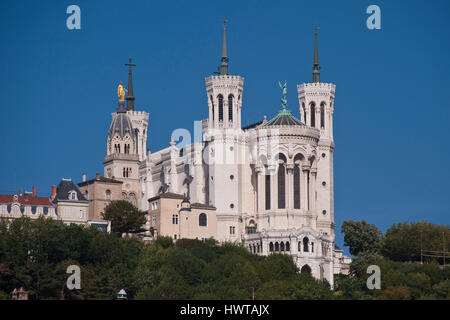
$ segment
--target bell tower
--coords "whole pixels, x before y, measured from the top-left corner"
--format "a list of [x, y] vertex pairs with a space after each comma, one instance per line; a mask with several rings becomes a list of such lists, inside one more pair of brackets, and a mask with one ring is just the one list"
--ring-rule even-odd
[[[140, 208], [142, 195], [140, 182], [139, 171], [140, 162], [145, 160], [148, 119], [148, 113], [143, 111], [134, 111], [134, 102], [132, 78], [132, 72], [131, 67], [135, 66], [132, 62], [130, 57], [128, 64], [124, 64], [129, 67], [128, 90], [124, 89], [122, 83], [118, 87], [119, 104], [116, 112], [112, 114], [112, 120], [108, 131], [107, 140], [107, 153], [104, 160], [104, 176], [108, 178], [113, 178], [117, 180], [123, 181], [122, 190], [122, 199], [127, 200], [139, 208]], [[125, 100], [125, 91], [129, 92]]]
[[335, 85], [331, 83], [326, 83], [320, 82], [320, 70], [318, 54], [318, 27], [315, 27], [315, 34], [314, 57], [312, 83], [305, 83], [297, 86], [300, 106], [300, 116], [305, 125], [319, 129], [321, 138], [333, 142], [333, 117], [335, 93]]
[[214, 76], [206, 77], [206, 87], [208, 99], [209, 116], [208, 121], [208, 129], [236, 129], [241, 128], [241, 117], [242, 97], [244, 80], [242, 77], [234, 75], [229, 75], [228, 66], [229, 58], [227, 57], [226, 34], [226, 20], [223, 21], [223, 38], [221, 64]]
[[303, 121], [307, 126], [317, 128], [320, 132], [320, 137], [318, 145], [317, 160], [317, 174], [315, 190], [316, 194], [316, 210], [315, 215], [317, 218], [317, 227], [321, 232], [326, 233], [331, 236], [334, 242], [334, 191], [333, 156], [335, 148], [333, 134], [333, 120], [335, 93], [336, 86], [331, 83], [324, 83], [320, 81], [320, 70], [318, 54], [318, 29], [316, 26], [315, 31], [314, 57], [312, 83], [304, 83], [297, 86], [300, 109], [300, 113]]
[[237, 75], [230, 75], [229, 70], [226, 41], [226, 20], [223, 20], [223, 38], [221, 64], [216, 74], [206, 78], [206, 88], [209, 112], [208, 123], [204, 136], [206, 143], [205, 151], [208, 162], [207, 180], [208, 190], [207, 202], [217, 208], [218, 229], [219, 241], [238, 241], [239, 232], [230, 232], [230, 230], [239, 230], [239, 219], [243, 203], [240, 198], [244, 182], [248, 180], [243, 174], [241, 157], [246, 154], [244, 149], [245, 145], [241, 125], [241, 113], [244, 79]]

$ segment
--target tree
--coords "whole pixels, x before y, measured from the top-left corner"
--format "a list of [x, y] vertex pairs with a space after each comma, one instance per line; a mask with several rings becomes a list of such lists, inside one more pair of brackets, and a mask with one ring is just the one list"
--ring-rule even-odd
[[381, 231], [373, 224], [369, 224], [364, 220], [360, 221], [344, 221], [341, 230], [344, 234], [344, 245], [349, 246], [349, 250], [352, 255], [357, 255], [361, 252], [371, 251], [374, 252], [378, 252], [381, 241], [383, 236]]
[[378, 300], [410, 300], [410, 293], [408, 288], [404, 286], [397, 286], [395, 287], [389, 287], [382, 292], [383, 293], [378, 296]]
[[111, 227], [113, 232], [120, 233], [134, 233], [142, 231], [142, 227], [146, 221], [145, 212], [141, 211], [133, 205], [127, 201], [121, 200], [113, 201], [105, 207], [103, 214], [102, 212], [103, 219], [111, 221]]
[[[450, 247], [450, 226], [432, 224], [424, 221], [416, 223], [400, 223], [392, 225], [386, 232], [385, 237], [382, 242], [381, 249], [382, 255], [394, 261], [420, 261], [420, 254], [421, 244], [423, 250], [435, 251], [431, 254], [438, 255], [443, 255], [442, 253], [444, 245], [443, 241], [445, 238], [445, 247], [447, 252]], [[437, 258], [424, 257], [424, 261], [437, 260]], [[440, 263], [443, 263], [443, 259], [439, 259]]]

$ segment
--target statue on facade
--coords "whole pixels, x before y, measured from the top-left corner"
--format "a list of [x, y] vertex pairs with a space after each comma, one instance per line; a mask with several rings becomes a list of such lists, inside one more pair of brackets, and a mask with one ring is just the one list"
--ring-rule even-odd
[[125, 98], [125, 94], [126, 90], [123, 85], [122, 81], [121, 81], [118, 87], [118, 97], [120, 102], [123, 102]]
[[281, 82], [279, 82], [279, 86], [282, 90], [282, 96], [281, 101], [283, 109], [286, 109], [287, 105], [287, 97], [286, 99], [287, 93], [287, 82], [285, 79], [284, 84], [281, 84]]

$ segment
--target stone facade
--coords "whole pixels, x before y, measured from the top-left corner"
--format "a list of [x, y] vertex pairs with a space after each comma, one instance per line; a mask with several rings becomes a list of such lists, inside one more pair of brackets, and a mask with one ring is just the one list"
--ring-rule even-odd
[[[336, 258], [334, 240], [334, 201], [333, 156], [334, 152], [333, 121], [335, 90], [335, 84], [319, 82], [318, 59], [315, 59], [314, 83], [304, 83], [297, 86], [299, 109], [298, 119], [284, 105], [271, 120], [264, 119], [244, 129], [241, 124], [241, 112], [243, 105], [244, 79], [237, 75], [228, 75], [228, 58], [223, 56], [220, 74], [206, 78], [207, 117], [195, 129], [193, 142], [187, 143], [184, 136], [178, 143], [170, 141], [169, 146], [159, 151], [143, 153], [148, 125], [148, 113], [133, 110], [125, 111], [120, 106], [113, 115], [107, 141], [107, 155], [105, 159], [105, 175], [123, 181], [127, 198], [130, 192], [136, 195], [137, 205], [142, 210], [148, 211], [147, 228], [149, 235], [168, 235], [174, 238], [203, 238], [211, 235], [221, 242], [230, 241], [242, 244], [255, 254], [267, 255], [273, 252], [279, 252], [291, 255], [302, 272], [307, 272], [319, 279], [325, 279], [332, 284], [334, 273], [345, 268], [346, 259]], [[204, 211], [208, 216], [208, 228], [200, 228], [194, 216]], [[110, 147], [122, 143], [131, 143], [126, 152]], [[182, 204], [189, 203], [189, 215], [184, 216]], [[178, 225], [171, 222], [174, 215], [178, 215]], [[119, 117], [125, 125], [119, 128], [117, 124]]]
[[169, 236], [176, 240], [181, 238], [200, 239], [217, 238], [217, 227], [216, 210], [213, 206], [208, 206], [197, 203], [191, 204], [183, 195], [171, 193], [164, 193], [149, 199], [150, 207], [148, 213], [148, 218], [147, 227], [153, 237], [162, 236]]
[[79, 189], [80, 191], [87, 200], [89, 205], [89, 213], [91, 219], [102, 219], [102, 214], [104, 209], [111, 201], [116, 200], [122, 200], [122, 186], [123, 182], [117, 180], [106, 178], [99, 175], [101, 174], [96, 174], [96, 177], [93, 179], [85, 181], [78, 183]]
[[33, 186], [33, 192], [23, 194], [21, 190], [17, 195], [0, 195], [0, 218], [5, 218], [10, 220], [22, 217], [28, 217], [32, 219], [36, 219], [41, 216], [61, 221], [67, 224], [91, 225], [105, 232], [110, 232], [110, 222], [100, 219], [96, 219], [91, 216], [89, 202], [73, 182], [69, 179], [64, 179], [56, 186], [52, 186], [50, 197], [42, 197], [36, 196], [36, 190]]

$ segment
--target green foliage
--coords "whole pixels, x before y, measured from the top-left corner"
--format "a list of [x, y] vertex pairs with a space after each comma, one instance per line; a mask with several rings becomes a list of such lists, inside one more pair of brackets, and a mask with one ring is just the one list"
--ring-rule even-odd
[[[10, 294], [14, 288], [24, 287], [29, 293], [29, 299], [110, 299], [115, 297], [119, 289], [124, 288], [133, 294], [134, 271], [138, 265], [140, 252], [143, 246], [141, 241], [134, 239], [122, 239], [113, 234], [104, 234], [94, 228], [87, 228], [76, 225], [66, 225], [59, 221], [42, 217], [34, 220], [25, 217], [12, 220], [6, 229], [7, 221], [0, 221], [0, 298], [10, 298]], [[66, 286], [68, 276], [66, 272], [68, 265], [78, 265], [81, 269], [81, 290], [68, 290]]]
[[112, 201], [106, 206], [102, 215], [103, 219], [111, 221], [111, 228], [113, 232], [120, 233], [134, 233], [139, 232], [146, 221], [145, 212], [141, 211], [129, 202], [124, 200], [120, 200], [116, 201]]
[[[443, 268], [439, 267], [438, 260], [427, 259], [424, 264], [409, 261], [417, 261], [420, 256], [420, 231], [423, 235], [423, 246], [438, 251], [440, 246], [442, 251], [443, 233], [448, 232], [448, 226], [436, 225], [424, 222], [414, 223], [415, 224], [401, 223], [393, 225], [386, 233], [385, 237], [377, 246], [381, 250], [359, 250], [357, 256], [352, 259], [349, 276], [341, 275], [335, 276], [334, 296], [338, 299], [351, 299], [412, 300], [450, 299], [450, 267]], [[381, 273], [381, 290], [368, 290], [366, 283], [369, 276], [366, 269], [371, 265], [376, 265], [380, 267]], [[352, 233], [357, 233], [347, 224], [342, 229]], [[355, 249], [354, 236], [351, 240], [347, 239], [348, 243], [352, 243]], [[361, 244], [355, 246], [361, 249]]]
[[[450, 299], [450, 267], [443, 268], [435, 261], [428, 261], [424, 264], [399, 262], [380, 255], [377, 250], [378, 240], [369, 245], [358, 244], [364, 237], [353, 237], [351, 241], [358, 252], [351, 265], [349, 275], [336, 275], [333, 292], [326, 281], [320, 281], [306, 274], [300, 274], [291, 256], [286, 254], [272, 254], [268, 256], [260, 256], [249, 253], [244, 247], [232, 243], [218, 244], [213, 238], [205, 241], [182, 239], [175, 242], [169, 237], [161, 237], [151, 244], [145, 244], [136, 238], [124, 239], [115, 234], [105, 234], [95, 229], [74, 225], [66, 225], [61, 222], [41, 217], [35, 220], [20, 218], [10, 222], [0, 221], [0, 299], [9, 299], [13, 288], [25, 287], [31, 299], [115, 299], [118, 291], [122, 288], [126, 290], [130, 299], [211, 299], [224, 300], [235, 299], [250, 300], [254, 293], [255, 299], [299, 300], [348, 299], [354, 300], [367, 299], [413, 299], [417, 300], [432, 299]], [[69, 265], [79, 265], [81, 270], [81, 290], [68, 290], [65, 284], [68, 276], [66, 270]], [[378, 265], [381, 271], [381, 290], [369, 290], [366, 285], [368, 276], [367, 267], [371, 265]], [[396, 243], [401, 246], [403, 242], [399, 242], [397, 231], [407, 238], [404, 229], [412, 231], [411, 225], [394, 225], [382, 246], [383, 250]], [[364, 230], [377, 234], [375, 227], [361, 227], [364, 223], [356, 223]], [[442, 231], [443, 227], [431, 225], [432, 230]], [[359, 233], [352, 229], [349, 234]], [[369, 239], [381, 238], [376, 236]]]
[[394, 287], [389, 287], [382, 292], [378, 297], [378, 300], [410, 300], [410, 293], [408, 288], [404, 286], [396, 286]]
[[[438, 225], [423, 221], [416, 223], [401, 223], [395, 224], [388, 229], [382, 242], [381, 251], [382, 255], [394, 261], [402, 261], [406, 262], [411, 261], [420, 261], [421, 235], [422, 237], [422, 246], [423, 250], [429, 250], [434, 251], [438, 254], [443, 251], [443, 240], [445, 236], [445, 245], [446, 251], [449, 251], [450, 245], [450, 226]], [[426, 257], [425, 256], [424, 261], [438, 260], [439, 259]], [[442, 263], [442, 258], [438, 261]]]
[[362, 252], [366, 252], [369, 251], [374, 252], [378, 252], [381, 241], [383, 236], [381, 231], [373, 224], [369, 224], [364, 220], [360, 221], [344, 221], [341, 230], [344, 234], [344, 245], [349, 246], [349, 250], [352, 255], [357, 255]]
[[218, 299], [222, 300], [237, 299], [250, 300], [255, 293], [255, 299], [332, 299], [332, 292], [327, 284], [317, 280], [308, 275], [300, 274], [291, 257], [287, 255], [273, 254], [267, 257], [256, 256], [250, 253], [243, 247], [230, 243], [219, 245], [213, 240], [202, 241], [181, 239], [177, 241], [174, 247], [167, 244], [169, 239], [161, 238], [154, 243], [145, 246], [140, 257], [140, 261], [135, 274], [137, 299]]

